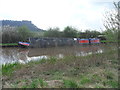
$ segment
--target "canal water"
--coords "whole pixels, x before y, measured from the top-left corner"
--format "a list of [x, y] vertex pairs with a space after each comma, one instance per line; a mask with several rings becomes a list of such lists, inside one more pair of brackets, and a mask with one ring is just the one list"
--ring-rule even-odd
[[0, 50], [0, 56], [1, 64], [12, 63], [18, 62], [21, 63], [26, 63], [33, 60], [33, 61], [38, 60], [40, 60], [44, 58], [46, 59], [52, 57], [52, 56], [58, 58], [63, 58], [65, 56], [84, 56], [95, 53], [101, 53], [108, 49], [109, 49], [113, 46], [103, 44], [101, 45], [87, 45], [71, 46], [58, 47], [44, 48], [28, 48], [12, 47], [5, 47], [1, 49]]

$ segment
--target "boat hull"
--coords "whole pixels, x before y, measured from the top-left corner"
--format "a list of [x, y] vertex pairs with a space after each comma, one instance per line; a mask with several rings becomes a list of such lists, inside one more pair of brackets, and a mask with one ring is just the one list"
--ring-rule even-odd
[[18, 42], [18, 45], [21, 47], [29, 47], [30, 45], [30, 43], [26, 42]]

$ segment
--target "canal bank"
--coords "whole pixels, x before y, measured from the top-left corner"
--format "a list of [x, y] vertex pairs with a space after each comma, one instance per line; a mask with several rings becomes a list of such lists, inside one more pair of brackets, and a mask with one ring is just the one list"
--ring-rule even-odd
[[[101, 44], [105, 43], [108, 44], [113, 43], [117, 43], [120, 41], [107, 40], [93, 39], [91, 39], [92, 43], [89, 43], [89, 39], [78, 39], [77, 41], [77, 37], [75, 41], [74, 38], [30, 38], [28, 42], [24, 42], [12, 43], [0, 43], [0, 47], [19, 47], [17, 46], [23, 47], [42, 48], [51, 47], [66, 46], [80, 45], [84, 45], [89, 44], [87, 45], [94, 44]], [[88, 43], [87, 44], [85, 40], [87, 40]], [[82, 41], [84, 43], [79, 43]], [[94, 42], [94, 41], [98, 41], [99, 42]]]
[[103, 53], [94, 54], [86, 56], [67, 56], [63, 58], [59, 59], [52, 57], [49, 59], [43, 59], [39, 61], [33, 61], [26, 64], [17, 64], [19, 63], [14, 64], [10, 64], [3, 66], [2, 65], [3, 81], [3, 88], [52, 88], [50, 87], [58, 88], [62, 88], [60, 87], [67, 88], [118, 88], [118, 62], [117, 57], [118, 53], [117, 50], [108, 50]]
[[18, 43], [0, 43], [0, 47], [18, 47]]

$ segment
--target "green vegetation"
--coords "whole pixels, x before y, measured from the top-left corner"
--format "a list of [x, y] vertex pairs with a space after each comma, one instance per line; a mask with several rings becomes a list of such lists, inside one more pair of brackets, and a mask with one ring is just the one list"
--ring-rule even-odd
[[92, 30], [86, 30], [83, 32], [79, 32], [79, 38], [95, 38], [99, 36], [100, 35], [102, 35], [102, 33], [98, 31], [94, 30], [90, 31]]
[[35, 32], [30, 31], [26, 26], [16, 27], [4, 26], [2, 30], [2, 32], [0, 32], [2, 36], [2, 43], [18, 43], [18, 41], [27, 41], [28, 43], [28, 38], [31, 37], [39, 38], [42, 37], [56, 37], [60, 38], [58, 37], [67, 38], [76, 38], [74, 37], [81, 38], [93, 38], [98, 37], [96, 36], [103, 34], [99, 32], [94, 30], [93, 31], [91, 30], [86, 30], [83, 32], [82, 32], [76, 28], [69, 26], [65, 27], [64, 30], [60, 31], [60, 29], [58, 27], [54, 28], [49, 28], [47, 31]]
[[80, 82], [80, 84], [84, 85], [85, 84], [90, 82], [91, 80], [87, 77], [83, 77]]
[[119, 13], [120, 7], [118, 3], [120, 2], [114, 2], [114, 11], [115, 12], [111, 11], [106, 12], [105, 16], [103, 17], [105, 17], [104, 21], [104, 25], [106, 29], [103, 33], [104, 34], [105, 34], [108, 41], [112, 41], [110, 40], [115, 41], [117, 42], [119, 38], [118, 37], [120, 33], [120, 29], [119, 31], [120, 27], [119, 25], [120, 19], [119, 20], [120, 16]]
[[60, 29], [56, 27], [57, 28], [50, 28], [44, 33], [44, 37], [62, 37], [63, 36], [61, 31], [60, 33]]
[[31, 37], [41, 37], [43, 34], [43, 32], [36, 32], [38, 33], [34, 32], [31, 32], [26, 26], [16, 27], [15, 27], [6, 26], [2, 27], [2, 33], [0, 32], [2, 36], [2, 43], [8, 44], [11, 43], [11, 44], [14, 43], [12, 44], [17, 43], [20, 41], [28, 41], [28, 38]]
[[14, 63], [12, 64], [8, 64], [2, 65], [2, 74], [4, 75], [8, 75], [8, 76], [12, 75], [12, 73], [16, 70], [14, 69], [18, 69], [22, 67], [24, 65], [22, 65], [18, 63]]
[[46, 82], [43, 80], [39, 78], [40, 79], [34, 79], [36, 78], [29, 80], [19, 80], [15, 82], [15, 83], [10, 86], [13, 88], [19, 88], [17, 87], [26, 88], [44, 88], [48, 86]]
[[109, 80], [104, 83], [108, 85], [112, 88], [114, 88], [118, 87], [118, 82], [111, 80]]
[[72, 27], [69, 26], [65, 27], [65, 28], [63, 32], [64, 32], [64, 37], [66, 37], [73, 38], [74, 36], [74, 38], [78, 36], [78, 32], [77, 29], [76, 29]]
[[[79, 30], [70, 26], [65, 27], [63, 31], [59, 31], [61, 30], [57, 27], [55, 28], [51, 28], [46, 31], [42, 32], [32, 32], [25, 26], [23, 26], [18, 28], [12, 27], [3, 27], [3, 31], [1, 35], [2, 35], [2, 43], [8, 44], [11, 43], [18, 43], [19, 41], [23, 41], [28, 42], [28, 38], [31, 37], [37, 38], [44, 37], [54, 37], [61, 38], [59, 37], [66, 38], [96, 38], [100, 36], [98, 35], [103, 35], [104, 37], [102, 38], [104, 38], [101, 42], [117, 42], [118, 38], [118, 31], [116, 28], [115, 30], [111, 29], [108, 30], [107, 28], [107, 30], [103, 32], [99, 32], [95, 30], [86, 30], [83, 32], [82, 32]], [[107, 38], [107, 41], [106, 40]]]
[[16, 27], [11, 27], [7, 26], [9, 27], [3, 27], [2, 34], [1, 33], [2, 37], [2, 43], [18, 43], [18, 41], [25, 40], [27, 39], [27, 37], [31, 36], [31, 32], [29, 31], [27, 27], [23, 26], [18, 28]]
[[0, 46], [14, 46], [18, 45], [18, 43], [0, 43]]
[[99, 36], [97, 35], [101, 35], [103, 34], [95, 30], [91, 31], [92, 30], [86, 30], [83, 32], [82, 32], [76, 28], [75, 28], [71, 26], [68, 26], [63, 29], [65, 30], [59, 31], [61, 30], [57, 27], [55, 28], [51, 28], [47, 30], [44, 34], [44, 37], [59, 37], [72, 38], [95, 38]]
[[[94, 54], [86, 56], [67, 56], [63, 58], [59, 59], [52, 57], [48, 59], [44, 59], [39, 61], [32, 61], [28, 63], [24, 64], [18, 64], [20, 63], [2, 65], [3, 81], [4, 84], [3, 87], [31, 88], [49, 88], [53, 87], [62, 88], [103, 88], [118, 88], [118, 65], [117, 54], [117, 50], [113, 50], [109, 49], [104, 52], [105, 53]], [[5, 81], [7, 84], [7, 85], [4, 83]], [[110, 48], [112, 47], [107, 47]]]
[[27, 40], [27, 38], [33, 36], [32, 33], [33, 32], [29, 32], [31, 31], [25, 26], [21, 26], [23, 27], [18, 27], [18, 32], [17, 30], [20, 40]]
[[41, 79], [33, 79], [30, 85], [29, 85], [25, 88], [36, 88], [41, 87], [42, 88], [48, 85], [47, 84], [47, 83]]
[[67, 88], [78, 88], [78, 84], [74, 81], [72, 80], [63, 80], [63, 82], [64, 86], [62, 87]]

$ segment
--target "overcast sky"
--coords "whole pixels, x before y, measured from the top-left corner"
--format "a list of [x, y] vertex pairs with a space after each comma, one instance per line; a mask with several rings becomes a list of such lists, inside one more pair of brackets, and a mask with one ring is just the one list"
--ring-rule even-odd
[[64, 27], [68, 26], [72, 26], [77, 28], [81, 30], [88, 29], [98, 29], [96, 30], [104, 29], [103, 24], [103, 14], [106, 13], [104, 12], [113, 8], [113, 1], [120, 1], [118, 0], [0, 0], [0, 20], [29, 20], [38, 27], [45, 30], [49, 28], [50, 27], [59, 27], [62, 31]]

